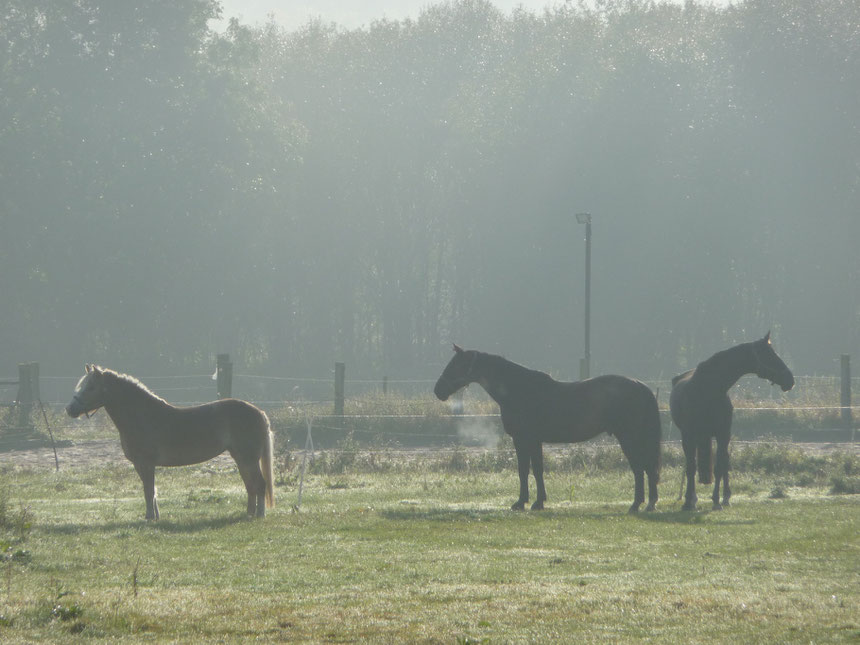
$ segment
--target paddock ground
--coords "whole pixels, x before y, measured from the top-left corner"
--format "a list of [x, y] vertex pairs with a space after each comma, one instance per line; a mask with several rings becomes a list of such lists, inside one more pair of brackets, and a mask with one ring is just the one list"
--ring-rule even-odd
[[[100, 464], [109, 465], [126, 462], [118, 436], [116, 438], [81, 441], [58, 441], [56, 448], [60, 468], [89, 468]], [[49, 443], [32, 441], [21, 441], [0, 443], [0, 465], [32, 469], [55, 469], [54, 449]], [[860, 454], [860, 441], [850, 442], [792, 442], [788, 445], [799, 448], [811, 455], [827, 454], [841, 452]], [[399, 450], [412, 458], [438, 450], [434, 448]], [[232, 459], [226, 453], [212, 460], [213, 465], [233, 465]], [[592, 445], [615, 445], [614, 441], [599, 440], [576, 445], [585, 447]], [[680, 441], [664, 441], [664, 447], [675, 447], [680, 450]], [[563, 450], [566, 446], [547, 446], [546, 451]], [[478, 453], [483, 452], [483, 448], [463, 448], [464, 451]], [[733, 440], [732, 445], [737, 446], [753, 443], [741, 440]]]

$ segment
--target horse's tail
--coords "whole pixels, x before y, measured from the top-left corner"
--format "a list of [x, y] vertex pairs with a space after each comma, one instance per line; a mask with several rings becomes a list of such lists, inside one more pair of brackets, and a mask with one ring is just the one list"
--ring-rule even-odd
[[656, 478], [655, 483], [659, 483], [659, 478], [661, 466], [662, 427], [659, 409], [656, 398], [652, 396], [653, 402], [650, 427], [648, 431], [648, 440], [646, 448], [646, 461], [651, 468], [646, 467], [646, 471], [653, 472]]
[[267, 415], [263, 413], [265, 420], [265, 438], [262, 455], [260, 460], [261, 468], [265, 482], [265, 501], [267, 509], [275, 506], [274, 493], [273, 452], [273, 435]]
[[655, 478], [654, 483], [658, 483], [661, 467], [661, 456], [662, 426], [658, 404], [655, 396], [647, 385], [641, 384], [639, 400], [642, 403], [631, 407], [630, 412], [626, 426], [629, 430], [627, 438], [622, 441], [622, 437], [618, 437], [624, 451], [632, 467], [644, 470], [649, 476]]
[[697, 459], [699, 478], [699, 483], [706, 484], [712, 483], [713, 477], [713, 451], [711, 437], [707, 434], [703, 434], [699, 439], [697, 446]]

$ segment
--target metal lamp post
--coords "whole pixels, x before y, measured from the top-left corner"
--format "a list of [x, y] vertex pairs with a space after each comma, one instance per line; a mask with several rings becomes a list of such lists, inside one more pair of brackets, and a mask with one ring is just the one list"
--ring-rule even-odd
[[580, 375], [581, 379], [587, 379], [590, 375], [591, 352], [590, 348], [591, 288], [591, 229], [592, 217], [590, 213], [577, 213], [576, 218], [578, 223], [585, 224], [586, 230], [586, 262], [585, 285], [585, 357], [581, 360], [580, 369]]

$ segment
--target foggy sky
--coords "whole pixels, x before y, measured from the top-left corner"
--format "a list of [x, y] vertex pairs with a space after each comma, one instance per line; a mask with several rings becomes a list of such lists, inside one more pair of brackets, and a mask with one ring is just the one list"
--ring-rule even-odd
[[[346, 29], [365, 27], [375, 20], [385, 19], [392, 20], [415, 19], [424, 8], [435, 3], [429, 0], [233, 0], [221, 0], [224, 17], [222, 24], [232, 17], [238, 18], [240, 23], [252, 25], [266, 23], [271, 17], [281, 26], [287, 29], [293, 29], [303, 26], [310, 20], [319, 19], [326, 23], [333, 22]], [[507, 14], [520, 7], [526, 10], [539, 13], [545, 8], [565, 4], [560, 0], [492, 0], [492, 4]], [[733, 0], [713, 0], [713, 4], [720, 6], [728, 5]]]
[[416, 20], [349, 32], [319, 23], [300, 29], [206, 31], [213, 5], [203, 0], [141, 5], [10, 0], [0, 30], [6, 56], [0, 80], [0, 302], [4, 303], [0, 343], [9, 363], [39, 361], [45, 374], [74, 374], [88, 361], [138, 374], [212, 373], [215, 353], [231, 353], [238, 372], [327, 378], [335, 361], [347, 362], [350, 378], [430, 378], [449, 360], [452, 343], [498, 354], [564, 379], [576, 378], [583, 350], [584, 232], [573, 214], [593, 214], [592, 372], [667, 379], [732, 344], [758, 339], [771, 329], [777, 350], [797, 374], [835, 374], [840, 353], [860, 355], [860, 48], [856, 36], [860, 5], [819, 0], [758, 0], [723, 10], [696, 4], [613, 3], [603, 12], [502, 13], [481, 2], [455, 2], [429, 8]]

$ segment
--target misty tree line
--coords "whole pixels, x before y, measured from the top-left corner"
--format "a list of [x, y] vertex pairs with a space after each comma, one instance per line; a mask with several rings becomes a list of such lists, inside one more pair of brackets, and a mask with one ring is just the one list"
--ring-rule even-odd
[[83, 362], [101, 361], [122, 371], [210, 369], [215, 352], [230, 352], [241, 370], [312, 375], [346, 360], [352, 374], [433, 375], [450, 354], [450, 341], [497, 353], [566, 378], [576, 377], [582, 352], [584, 233], [573, 214], [584, 210], [594, 214], [593, 371], [653, 376], [674, 374], [730, 344], [760, 337], [772, 326], [779, 351], [798, 373], [827, 372], [838, 353], [860, 349], [860, 5], [852, 0], [748, 0], [727, 8], [628, 0], [503, 14], [483, 0], [461, 0], [428, 7], [416, 20], [380, 21], [357, 31], [312, 21], [297, 31], [232, 23], [222, 34], [208, 27], [221, 8], [212, 0], [144, 0], [136, 3], [50, 0], [4, 0], [0, 5], [0, 290], [3, 310], [0, 340], [4, 362], [40, 360], [46, 373], [74, 373]]

